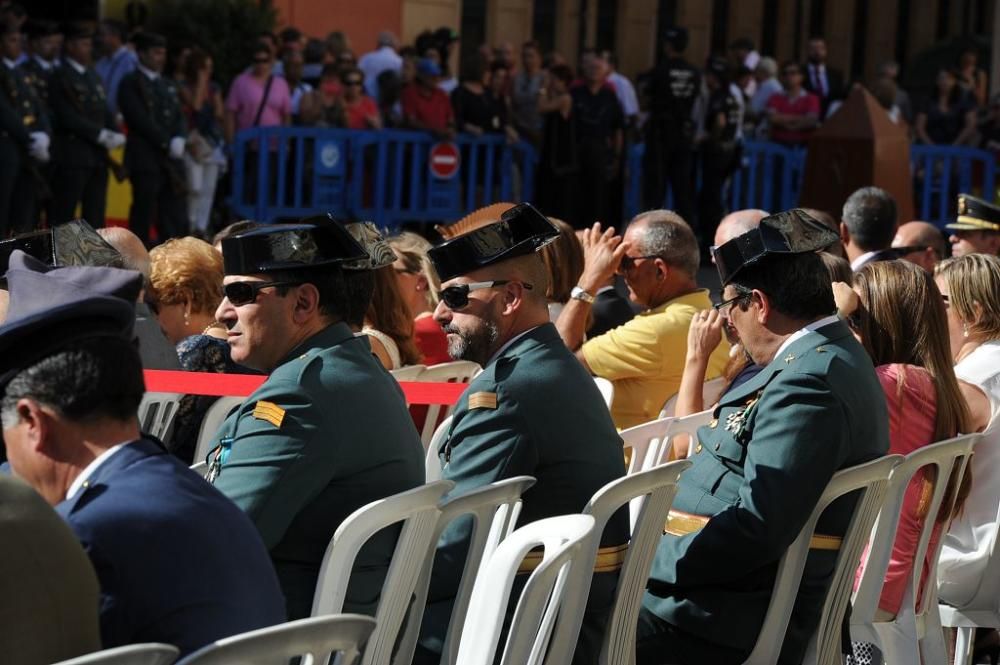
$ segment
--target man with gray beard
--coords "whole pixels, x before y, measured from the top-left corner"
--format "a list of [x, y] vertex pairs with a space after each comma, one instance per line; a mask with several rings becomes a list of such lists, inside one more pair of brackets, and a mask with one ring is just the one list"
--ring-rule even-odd
[[[538, 482], [524, 494], [519, 525], [558, 515], [579, 513], [597, 490], [625, 473], [622, 444], [595, 383], [567, 348], [549, 320], [546, 300], [547, 270], [535, 250], [558, 237], [558, 231], [534, 208], [524, 203], [506, 212], [500, 221], [464, 234], [428, 251], [443, 284], [434, 318], [447, 333], [449, 354], [454, 358], [474, 361], [484, 367], [459, 400], [448, 434], [438, 452], [443, 469], [442, 477], [457, 483], [450, 496], [456, 496], [496, 481], [520, 475], [534, 476]], [[471, 519], [463, 518], [450, 525], [439, 542], [415, 663], [439, 663], [472, 529]], [[628, 541], [628, 512], [619, 511], [605, 529], [595, 570], [608, 571], [596, 573], [574, 663], [595, 662]], [[517, 581], [522, 585], [532, 568], [526, 559]]]

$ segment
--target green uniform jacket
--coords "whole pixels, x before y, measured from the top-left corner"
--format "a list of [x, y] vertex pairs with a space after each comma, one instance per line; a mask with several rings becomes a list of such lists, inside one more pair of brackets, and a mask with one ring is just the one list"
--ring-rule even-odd
[[64, 62], [53, 73], [49, 89], [49, 97], [52, 103], [53, 121], [55, 135], [52, 150], [52, 159], [54, 163], [74, 168], [86, 168], [105, 167], [107, 163], [107, 150], [96, 140], [102, 130], [115, 131], [114, 119], [108, 107], [105, 93], [99, 77], [91, 67], [80, 73], [68, 62]]
[[[888, 420], [884, 395], [869, 356], [840, 320], [801, 337], [779, 353], [759, 374], [722, 397], [711, 425], [701, 428], [692, 467], [682, 475], [673, 508], [713, 518], [699, 531], [683, 536], [664, 535], [657, 550], [643, 606], [665, 621], [713, 643], [748, 651], [753, 648], [765, 615], [780, 558], [801, 530], [835, 471], [880, 457], [888, 452]], [[801, 662], [809, 638], [817, 626], [822, 598], [835, 562], [836, 551], [813, 551], [808, 558], [802, 583], [783, 646], [783, 662]], [[834, 503], [819, 520], [816, 533], [842, 536], [853, 512], [853, 496]]]
[[[448, 436], [439, 453], [443, 464], [443, 477], [457, 483], [450, 495], [455, 496], [499, 480], [519, 475], [532, 475], [538, 482], [524, 494], [518, 526], [552, 516], [579, 513], [597, 490], [625, 474], [622, 443], [593, 379], [566, 347], [552, 324], [544, 324], [515, 339], [474, 379], [457, 404]], [[471, 518], [457, 520], [441, 535], [422, 630], [421, 644], [430, 651], [440, 653], [465, 560], [471, 529]], [[610, 609], [618, 573], [604, 573], [595, 577], [590, 606], [596, 610]], [[618, 545], [628, 542], [628, 513], [622, 510], [607, 524], [601, 545]]]
[[[344, 323], [333, 324], [292, 351], [259, 389], [225, 420], [218, 434], [220, 446], [231, 448], [214, 485], [243, 509], [256, 524], [272, 557], [287, 601], [289, 620], [309, 616], [322, 557], [337, 527], [356, 509], [378, 499], [416, 487], [424, 482], [423, 449], [397, 382], [372, 355], [367, 340], [355, 337]], [[396, 533], [381, 533], [360, 551], [343, 611], [373, 614], [395, 542]]]

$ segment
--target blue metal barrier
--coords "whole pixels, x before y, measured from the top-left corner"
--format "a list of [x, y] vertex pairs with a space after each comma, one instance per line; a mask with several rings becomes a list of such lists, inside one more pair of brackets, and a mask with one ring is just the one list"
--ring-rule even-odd
[[394, 227], [405, 221], [456, 221], [470, 210], [499, 200], [533, 200], [537, 157], [533, 148], [523, 141], [509, 145], [503, 135], [476, 136], [460, 135], [454, 140], [461, 156], [457, 174], [449, 179], [438, 178], [431, 172], [428, 155], [437, 141], [425, 133], [400, 130], [359, 131], [342, 129], [269, 127], [249, 129], [238, 134], [233, 147], [234, 166], [233, 193], [229, 206], [240, 216], [265, 221], [331, 211], [338, 215], [374, 221], [379, 226]]
[[[977, 194], [988, 200], [996, 198], [996, 156], [990, 152], [973, 148], [912, 144], [911, 149], [911, 169], [913, 173], [916, 217], [941, 226], [954, 218], [957, 193], [964, 192]], [[729, 209], [757, 208], [767, 210], [784, 210], [797, 205], [806, 161], [806, 150], [763, 141], [747, 141], [744, 148], [741, 168], [731, 177], [727, 199]], [[642, 209], [642, 163], [644, 144], [636, 144], [629, 149], [625, 201], [626, 218], [632, 217]], [[670, 195], [669, 190], [664, 206], [669, 207]]]
[[962, 193], [976, 194], [991, 202], [996, 197], [996, 156], [991, 152], [974, 148], [913, 144], [911, 148], [911, 166], [914, 179], [915, 201], [918, 218], [940, 226], [953, 220], [956, 215], [957, 194]]

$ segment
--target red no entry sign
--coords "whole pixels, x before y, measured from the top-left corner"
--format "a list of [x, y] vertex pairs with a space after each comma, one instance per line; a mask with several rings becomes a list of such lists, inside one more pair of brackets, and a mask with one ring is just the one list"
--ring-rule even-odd
[[443, 179], [452, 179], [458, 172], [461, 159], [459, 149], [454, 143], [448, 142], [441, 142], [436, 144], [431, 148], [429, 158], [429, 167], [431, 172], [436, 178]]

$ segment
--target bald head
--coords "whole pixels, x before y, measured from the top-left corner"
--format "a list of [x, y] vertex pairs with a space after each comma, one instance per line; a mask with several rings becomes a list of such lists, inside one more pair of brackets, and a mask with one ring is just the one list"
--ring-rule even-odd
[[143, 243], [136, 234], [127, 229], [120, 227], [106, 227], [97, 230], [99, 235], [123, 256], [125, 268], [140, 272], [147, 281], [150, 275], [150, 256]]
[[478, 281], [505, 280], [514, 280], [529, 284], [532, 288], [526, 291], [525, 300], [533, 306], [540, 307], [547, 309], [547, 301], [546, 294], [548, 289], [549, 277], [548, 270], [539, 254], [534, 253], [510, 259], [481, 269], [468, 275]]
[[732, 212], [724, 217], [718, 225], [714, 238], [714, 245], [719, 246], [748, 231], [757, 227], [762, 219], [769, 216], [769, 212], [759, 209], [745, 209]]
[[938, 228], [931, 224], [923, 221], [912, 221], [899, 226], [892, 242], [892, 248], [905, 248], [899, 257], [918, 265], [932, 273], [936, 264], [946, 256], [946, 244], [945, 237]]
[[892, 247], [930, 246], [937, 252], [939, 259], [944, 258], [946, 251], [946, 240], [941, 231], [934, 225], [924, 221], [911, 221], [900, 226], [892, 242]]

